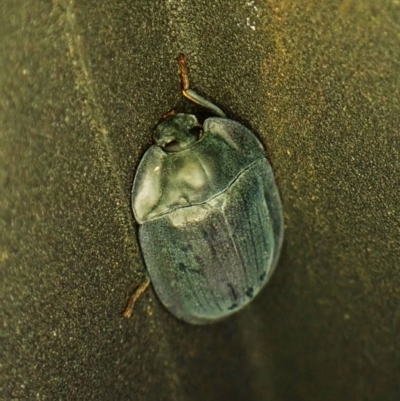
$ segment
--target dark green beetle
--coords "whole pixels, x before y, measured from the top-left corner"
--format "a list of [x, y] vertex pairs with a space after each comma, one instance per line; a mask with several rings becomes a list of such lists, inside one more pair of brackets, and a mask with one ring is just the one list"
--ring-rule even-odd
[[[184, 55], [180, 59], [183, 93], [187, 98], [204, 107], [217, 117], [208, 118], [201, 125], [193, 114], [170, 113], [156, 128], [155, 145], [149, 148], [140, 163], [134, 180], [132, 192], [132, 205], [135, 218], [140, 225], [139, 240], [149, 277], [160, 300], [173, 315], [189, 323], [200, 324], [214, 322], [239, 310], [252, 300], [269, 279], [277, 263], [283, 238], [283, 222], [281, 202], [271, 167], [266, 159], [262, 145], [249, 130], [237, 122], [227, 119], [219, 108], [189, 89]], [[135, 294], [125, 315], [130, 315], [130, 309], [139, 295]], [[139, 290], [140, 294], [148, 286], [147, 282]]]

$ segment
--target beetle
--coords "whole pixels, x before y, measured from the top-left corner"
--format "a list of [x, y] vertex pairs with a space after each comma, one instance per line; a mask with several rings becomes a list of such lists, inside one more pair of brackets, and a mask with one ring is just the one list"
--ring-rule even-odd
[[129, 318], [134, 303], [151, 282], [162, 304], [176, 317], [191, 324], [204, 324], [217, 321], [230, 315], [247, 305], [267, 283], [277, 263], [283, 240], [283, 220], [281, 200], [271, 167], [265, 156], [263, 146], [253, 133], [240, 123], [227, 118], [221, 109], [189, 88], [186, 59], [182, 54], [179, 59], [182, 93], [189, 100], [205, 108], [213, 116], [200, 123], [194, 114], [169, 112], [157, 126], [154, 136], [155, 144], [146, 151], [137, 169], [132, 188], [132, 207], [134, 216], [139, 226], [139, 241], [149, 279], [139, 287], [128, 303], [124, 316]]

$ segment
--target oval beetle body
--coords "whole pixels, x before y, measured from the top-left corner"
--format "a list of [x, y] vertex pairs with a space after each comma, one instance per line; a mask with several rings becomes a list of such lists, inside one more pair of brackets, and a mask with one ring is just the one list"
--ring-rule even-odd
[[219, 108], [185, 87], [186, 71], [181, 63], [184, 95], [220, 117], [209, 117], [201, 126], [195, 116], [188, 114], [173, 114], [159, 124], [156, 129], [155, 144], [147, 150], [137, 169], [132, 191], [132, 206], [135, 218], [139, 225], [139, 240], [149, 277], [160, 300], [173, 315], [189, 323], [200, 324], [214, 322], [239, 310], [252, 300], [270, 278], [278, 259], [283, 238], [283, 222], [281, 202], [271, 167], [266, 158], [262, 146], [253, 133], [239, 123], [226, 118]]

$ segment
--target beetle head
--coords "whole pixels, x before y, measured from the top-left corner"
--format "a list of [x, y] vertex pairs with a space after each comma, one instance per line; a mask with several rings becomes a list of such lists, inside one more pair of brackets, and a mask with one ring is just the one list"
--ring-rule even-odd
[[156, 127], [156, 131], [154, 135], [154, 140], [158, 146], [168, 153], [178, 152], [189, 148], [202, 138], [202, 127], [199, 123], [194, 115], [180, 113], [163, 121]]

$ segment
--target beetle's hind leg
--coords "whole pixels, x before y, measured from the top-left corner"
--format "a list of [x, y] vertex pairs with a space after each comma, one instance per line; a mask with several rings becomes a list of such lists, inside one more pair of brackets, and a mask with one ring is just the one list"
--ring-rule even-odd
[[186, 58], [184, 54], [180, 54], [178, 61], [180, 69], [182, 93], [185, 97], [191, 101], [204, 107], [211, 111], [212, 113], [220, 117], [226, 117], [224, 112], [218, 107], [189, 88], [189, 82], [187, 68], [187, 62]]
[[135, 291], [130, 297], [128, 300], [127, 305], [124, 312], [123, 313], [123, 317], [127, 318], [131, 318], [132, 312], [134, 305], [139, 298], [143, 295], [149, 286], [150, 285], [150, 281], [148, 278], [144, 283], [140, 284]]

